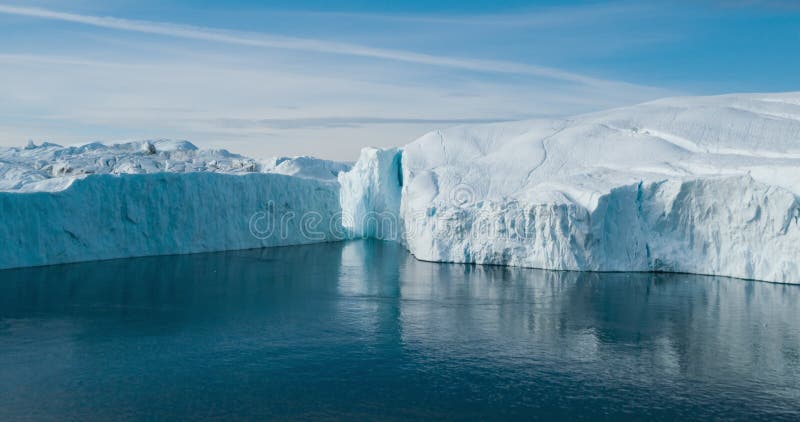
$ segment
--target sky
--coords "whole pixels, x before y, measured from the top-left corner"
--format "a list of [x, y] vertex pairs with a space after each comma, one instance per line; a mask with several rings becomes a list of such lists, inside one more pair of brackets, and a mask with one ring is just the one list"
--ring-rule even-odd
[[206, 148], [223, 148], [254, 157], [309, 155], [354, 162], [361, 147], [403, 145], [434, 129], [462, 124], [566, 116], [672, 96], [800, 90], [800, 0], [590, 1], [356, 1], [136, 0], [0, 1], [0, 146], [23, 146], [28, 140], [67, 144], [167, 138], [186, 139]]

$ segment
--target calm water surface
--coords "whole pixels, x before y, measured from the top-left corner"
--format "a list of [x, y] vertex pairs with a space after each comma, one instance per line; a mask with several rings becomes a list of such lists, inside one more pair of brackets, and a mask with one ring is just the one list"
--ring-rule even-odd
[[133, 259], [0, 272], [0, 420], [53, 419], [345, 418], [542, 419], [670, 419], [675, 418], [800, 419], [800, 287], [691, 275], [594, 274], [424, 263], [415, 260], [396, 244], [365, 241], [226, 253]]

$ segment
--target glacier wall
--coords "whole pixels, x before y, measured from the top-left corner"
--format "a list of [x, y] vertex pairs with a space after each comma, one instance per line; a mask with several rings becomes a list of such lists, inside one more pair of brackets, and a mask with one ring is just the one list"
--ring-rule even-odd
[[[366, 151], [350, 173], [341, 174], [343, 211], [349, 208], [357, 218], [352, 235], [374, 237], [384, 223], [399, 224], [398, 238], [417, 258], [430, 261], [506, 265], [560, 270], [685, 272], [800, 284], [800, 93], [675, 98], [563, 119], [543, 119], [505, 123], [461, 126], [430, 132], [398, 151]], [[382, 200], [388, 191], [396, 198], [389, 182], [398, 170], [387, 164], [393, 155], [401, 173], [400, 200]], [[358, 217], [373, 213], [394, 217], [373, 221], [373, 226], [359, 226]]]
[[51, 192], [0, 192], [0, 238], [3, 243], [0, 249], [0, 268], [9, 268], [150, 255], [207, 252], [297, 244], [343, 239], [337, 182], [333, 182], [274, 174], [249, 173], [240, 175], [199, 172], [172, 173], [96, 175], [75, 179], [63, 190]]
[[399, 240], [402, 235], [402, 225], [399, 218], [402, 182], [401, 159], [402, 155], [398, 148], [381, 149], [369, 147], [363, 149], [357, 162], [350, 171], [339, 173], [338, 179], [340, 186], [340, 203], [342, 211], [342, 223], [350, 238], [373, 238], [387, 240]]
[[800, 283], [800, 202], [792, 192], [762, 184], [746, 176], [635, 184], [617, 188], [599, 198], [597, 208], [590, 210], [578, 204], [536, 204], [513, 200], [505, 202], [488, 201], [460, 206], [444, 203], [431, 203], [419, 215], [425, 218], [404, 218], [406, 236], [404, 242], [417, 258], [429, 261], [507, 265], [561, 270], [682, 272], [794, 283]]

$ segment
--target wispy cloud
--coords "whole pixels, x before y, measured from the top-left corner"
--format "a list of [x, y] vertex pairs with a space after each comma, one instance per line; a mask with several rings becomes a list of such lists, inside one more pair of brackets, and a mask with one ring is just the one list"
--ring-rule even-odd
[[[4, 81], [2, 93], [6, 101], [0, 102], [0, 144], [19, 145], [30, 138], [61, 143], [159, 137], [189, 139], [204, 147], [220, 147], [255, 156], [307, 154], [351, 160], [364, 145], [388, 146], [404, 144], [430, 130], [450, 125], [499, 121], [590, 110], [653, 98], [636, 90], [613, 92], [566, 84], [524, 83], [493, 78], [483, 81], [459, 78], [443, 81], [439, 72], [421, 76], [414, 67], [380, 63], [364, 67], [363, 63], [338, 69], [325, 58], [296, 67], [282, 65], [279, 57], [243, 56], [239, 50], [220, 57], [227, 50], [209, 51], [203, 46], [192, 52], [158, 54], [154, 59], [150, 45], [142, 51], [128, 47], [121, 56], [95, 49], [90, 57], [30, 54], [0, 54], [0, 80]], [[106, 53], [100, 61], [91, 57]]]
[[501, 116], [490, 118], [423, 118], [401, 117], [381, 117], [359, 116], [301, 118], [284, 118], [278, 119], [274, 118], [258, 119], [220, 119], [219, 122], [223, 127], [232, 128], [264, 127], [275, 129], [316, 129], [339, 128], [350, 128], [361, 127], [365, 125], [395, 125], [400, 124], [423, 125], [452, 125], [486, 123], [518, 120], [532, 117], [528, 116], [514, 115], [516, 116]]
[[40, 8], [11, 6], [0, 4], [0, 13], [69, 22], [111, 29], [230, 44], [254, 47], [282, 49], [321, 53], [355, 56], [397, 61], [483, 72], [507, 73], [533, 76], [593, 86], [628, 85], [623, 82], [606, 80], [585, 75], [544, 66], [504, 61], [475, 59], [434, 55], [401, 50], [377, 48], [362, 45], [305, 38], [288, 37], [257, 33], [234, 32], [220, 29], [137, 20], [123, 19], [113, 17], [76, 14]]
[[800, 10], [800, 3], [796, 0], [716, 0], [717, 4], [723, 7], [734, 8], [753, 8], [772, 9], [780, 11], [785, 11], [789, 10], [794, 11]]
[[[635, 1], [614, 1], [601, 3], [583, 4], [576, 6], [539, 7], [507, 13], [455, 14], [370, 13], [366, 12], [294, 11], [279, 10], [270, 12], [275, 15], [302, 18], [335, 18], [356, 19], [366, 21], [376, 21], [483, 27], [504, 27], [549, 28], [566, 25], [596, 23], [601, 20], [616, 20], [624, 16], [641, 16], [648, 13], [654, 13], [655, 6], [649, 2]], [[663, 13], [665, 9], [658, 9], [658, 13]]]
[[[672, 91], [597, 78], [579, 73], [513, 61], [518, 57], [541, 57], [538, 52], [510, 52], [511, 62], [418, 53], [429, 40], [438, 40], [440, 45], [424, 51], [462, 51], [464, 56], [496, 53], [485, 46], [463, 45], [465, 38], [485, 36], [468, 26], [456, 28], [434, 22], [419, 24], [396, 22], [401, 27], [415, 26], [412, 37], [395, 38], [389, 21], [378, 21], [349, 30], [341, 29], [354, 21], [322, 13], [318, 18], [329, 27], [289, 16], [269, 16], [289, 28], [287, 34], [316, 35], [305, 38], [218, 29], [240, 27], [238, 10], [214, 21], [215, 28], [103, 16], [98, 12], [68, 13], [45, 7], [23, 7], [0, 4], [0, 15], [16, 16], [15, 24], [0, 28], [0, 39], [12, 33], [20, 43], [0, 42], [0, 77], [4, 101], [0, 101], [0, 144], [19, 145], [30, 138], [61, 143], [161, 137], [188, 139], [203, 147], [220, 147], [255, 156], [299, 154], [351, 160], [364, 145], [387, 146], [404, 144], [427, 132], [444, 126], [566, 115], [639, 102], [667, 95]], [[558, 24], [557, 11], [548, 16], [526, 17], [532, 25]], [[615, 13], [610, 6], [606, 12], [588, 7], [584, 20], [592, 14]], [[497, 34], [500, 27], [486, 27], [485, 35]], [[390, 49], [365, 46], [371, 43], [396, 46]], [[36, 31], [17, 31], [25, 25], [36, 26]], [[495, 14], [498, 26], [505, 17]], [[327, 39], [348, 39], [346, 44]], [[488, 40], [490, 45], [504, 38]]]

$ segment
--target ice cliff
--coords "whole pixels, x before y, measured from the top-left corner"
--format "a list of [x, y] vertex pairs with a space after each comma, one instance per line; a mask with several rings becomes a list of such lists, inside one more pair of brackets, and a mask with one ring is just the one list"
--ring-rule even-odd
[[343, 225], [349, 238], [373, 238], [385, 240], [400, 240], [402, 227], [399, 217], [401, 198], [402, 175], [400, 150], [396, 148], [380, 149], [369, 147], [362, 150], [358, 161], [349, 172], [343, 172], [338, 175], [338, 180], [341, 186], [340, 193]]
[[[351, 172], [339, 176], [346, 181], [341, 198], [345, 215], [397, 215], [401, 240], [417, 258], [431, 261], [509, 265], [565, 270], [622, 271], [666, 271], [711, 274], [793, 283], [800, 281], [800, 93], [674, 98], [565, 119], [553, 119], [458, 127], [429, 133], [398, 151], [367, 151]], [[360, 229], [345, 222], [346, 227], [368, 236], [380, 228]], [[386, 199], [400, 194], [399, 207], [388, 209]], [[400, 162], [402, 177], [395, 177], [396, 170], [385, 163]], [[380, 168], [384, 176], [374, 174]]]
[[350, 167], [344, 164], [304, 157], [275, 159], [261, 162], [220, 150], [200, 150], [188, 142], [144, 141], [108, 145], [97, 143], [67, 147], [50, 144], [0, 150], [0, 268], [7, 268], [138, 256], [232, 250], [343, 239], [337, 173]]
[[154, 254], [211, 251], [366, 237], [400, 241], [418, 258], [431, 261], [510, 265], [562, 270], [691, 272], [800, 284], [800, 93], [674, 98], [569, 118], [464, 126], [432, 132], [402, 148], [364, 150], [354, 166], [306, 157], [258, 161], [219, 150], [202, 151], [187, 142], [155, 141], [63, 147], [48, 144], [0, 150], [0, 268]]

